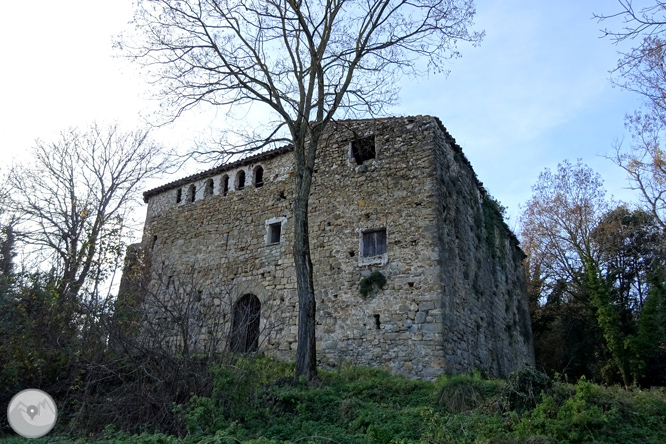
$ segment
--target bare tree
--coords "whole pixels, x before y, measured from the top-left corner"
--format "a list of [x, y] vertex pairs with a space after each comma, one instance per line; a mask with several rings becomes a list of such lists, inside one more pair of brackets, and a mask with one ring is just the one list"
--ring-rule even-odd
[[138, 186], [142, 181], [161, 174], [170, 164], [169, 157], [164, 149], [149, 140], [147, 131], [122, 132], [115, 124], [105, 128], [93, 124], [87, 131], [72, 129], [61, 134], [59, 139], [51, 143], [36, 141], [31, 162], [14, 166], [8, 177], [11, 193], [9, 204], [12, 211], [21, 218], [15, 229], [18, 239], [32, 248], [34, 254], [43, 254], [57, 271], [56, 291], [62, 304], [75, 301], [85, 284], [98, 285], [109, 270], [114, 270], [123, 252], [123, 237], [126, 233], [129, 212], [140, 196]]
[[[479, 43], [483, 34], [468, 32], [475, 12], [472, 0], [373, 0], [365, 1], [343, 0], [310, 1], [294, 0], [220, 0], [147, 0], [140, 3], [134, 19], [141, 39], [119, 43], [132, 57], [153, 69], [153, 81], [162, 87], [160, 94], [170, 108], [172, 119], [191, 108], [203, 103], [226, 107], [232, 111], [249, 104], [270, 111], [273, 120], [262, 134], [253, 134], [235, 147], [237, 152], [258, 149], [276, 143], [290, 143], [294, 146], [295, 176], [294, 215], [295, 225], [294, 253], [299, 303], [298, 338], [296, 377], [316, 378], [315, 303], [308, 232], [308, 202], [318, 144], [328, 124], [339, 116], [374, 115], [396, 101], [396, 81], [402, 74], [418, 74], [422, 65], [424, 71], [442, 71], [445, 60], [458, 56], [455, 44], [461, 40]], [[215, 154], [222, 156], [228, 152], [223, 149]]]
[[9, 277], [12, 272], [14, 267], [13, 260], [16, 255], [15, 248], [16, 237], [14, 233], [14, 228], [17, 222], [16, 216], [7, 212], [10, 193], [7, 182], [3, 173], [0, 177], [0, 279]]
[[659, 0], [643, 2], [637, 7], [632, 0], [618, 0], [620, 7], [617, 13], [609, 15], [594, 15], [600, 21], [622, 21], [618, 29], [604, 29], [604, 34], [617, 43], [629, 40], [639, 39], [639, 43], [621, 55], [616, 68], [612, 72], [612, 81], [623, 88], [640, 94], [644, 99], [644, 109], [626, 116], [626, 125], [631, 133], [632, 143], [626, 150], [619, 141], [614, 147], [615, 152], [607, 157], [626, 171], [632, 188], [637, 191], [646, 209], [655, 217], [662, 228], [666, 228], [666, 199], [666, 161], [661, 145], [666, 124], [666, 71], [664, 63], [666, 49], [663, 34], [666, 29], [666, 2]]
[[663, 115], [653, 112], [643, 113], [638, 111], [627, 117], [627, 127], [631, 130], [632, 140], [629, 148], [625, 149], [620, 141], [614, 144], [614, 152], [606, 157], [625, 170], [630, 181], [631, 189], [637, 191], [644, 208], [651, 214], [662, 229], [666, 229], [666, 156], [662, 148], [662, 142], [666, 128]]
[[540, 174], [537, 184], [533, 188], [533, 196], [526, 204], [526, 208], [520, 220], [521, 228], [521, 242], [527, 254], [527, 264], [530, 284], [538, 288], [531, 289], [543, 297], [557, 287], [558, 283], [566, 282], [580, 289], [580, 275], [586, 258], [598, 259], [599, 251], [592, 238], [592, 234], [608, 207], [600, 176], [579, 161], [575, 166], [565, 160], [554, 173], [547, 169]]

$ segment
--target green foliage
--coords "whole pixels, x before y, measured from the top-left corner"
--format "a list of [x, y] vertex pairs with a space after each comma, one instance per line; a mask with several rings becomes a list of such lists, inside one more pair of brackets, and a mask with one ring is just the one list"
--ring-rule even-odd
[[647, 381], [652, 381], [658, 385], [666, 385], [666, 348], [662, 346], [666, 343], [666, 286], [658, 274], [651, 276], [651, 284], [649, 292], [641, 311], [637, 329], [637, 336], [634, 346], [644, 360], [643, 375]]
[[503, 410], [516, 410], [523, 411], [533, 408], [539, 401], [544, 393], [549, 393], [552, 388], [552, 380], [545, 374], [538, 371], [531, 367], [525, 367], [524, 369], [511, 373], [508, 377], [500, 395], [500, 404]]
[[368, 276], [362, 279], [359, 285], [359, 290], [361, 295], [364, 299], [368, 297], [375, 289], [381, 290], [385, 285], [387, 281], [385, 276], [379, 271], [375, 270]]
[[71, 358], [70, 354], [74, 333], [66, 320], [67, 316], [64, 312], [68, 310], [53, 290], [52, 281], [48, 275], [37, 273], [13, 276], [14, 285], [2, 289], [0, 296], [0, 335], [3, 339], [0, 343], [0, 393], [10, 393], [26, 387], [37, 387], [46, 381], [57, 380], [62, 377]]
[[478, 372], [472, 375], [453, 375], [444, 377], [440, 379], [441, 385], [437, 399], [438, 404], [445, 407], [450, 413], [459, 413], [469, 411], [478, 407], [488, 400], [500, 393], [504, 384], [497, 380], [491, 380], [483, 379]]
[[656, 392], [632, 392], [610, 388], [604, 388], [581, 378], [576, 386], [575, 394], [561, 401], [547, 395], [534, 409], [522, 418], [517, 428], [518, 435], [525, 436], [541, 435], [551, 438], [553, 442], [564, 443], [610, 442], [616, 443], [637, 442], [648, 442], [657, 443], [666, 438], [665, 418], [663, 413], [657, 413], [656, 406], [666, 407], [666, 397]]
[[504, 259], [506, 254], [506, 250], [502, 245], [498, 245], [498, 239], [500, 242], [506, 239], [510, 232], [508, 227], [504, 221], [504, 216], [507, 208], [489, 194], [483, 196], [481, 203], [483, 216], [483, 224], [486, 237], [486, 241], [489, 249], [493, 257]]
[[584, 283], [585, 289], [590, 296], [591, 301], [597, 311], [597, 321], [601, 329], [613, 359], [621, 374], [625, 387], [630, 385], [630, 376], [633, 370], [634, 376], [644, 364], [637, 358], [632, 360], [628, 349], [632, 340], [632, 336], [623, 334], [621, 327], [622, 323], [618, 312], [611, 302], [611, 292], [609, 283], [601, 277], [599, 269], [592, 259], [587, 258], [584, 264], [585, 270]]
[[[435, 382], [418, 381], [390, 375], [383, 370], [343, 365], [336, 371], [321, 371], [318, 386], [294, 383], [291, 366], [262, 356], [244, 356], [232, 365], [215, 369], [215, 394], [209, 397], [195, 397], [179, 414], [185, 416], [191, 433], [181, 439], [164, 433], [126, 434], [108, 426], [96, 441], [102, 443], [190, 444], [199, 443], [269, 444], [337, 443], [342, 444], [540, 444], [601, 442], [622, 444], [636, 442], [655, 444], [666, 442], [666, 390], [641, 391], [599, 386], [583, 378], [575, 385], [550, 382], [544, 375], [529, 369], [514, 374], [505, 381], [483, 379], [479, 374], [444, 377]], [[452, 409], [440, 407], [441, 395], [462, 386], [472, 387], [464, 403], [475, 403], [480, 396], [485, 399], [475, 408], [463, 408], [461, 413], [451, 413]], [[515, 410], [508, 410], [503, 407], [512, 394], [523, 391], [525, 395], [513, 401]], [[59, 443], [84, 442], [52, 437], [35, 441]]]

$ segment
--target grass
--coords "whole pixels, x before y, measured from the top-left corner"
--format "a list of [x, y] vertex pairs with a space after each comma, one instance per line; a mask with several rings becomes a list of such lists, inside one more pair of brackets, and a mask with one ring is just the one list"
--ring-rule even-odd
[[[390, 375], [378, 369], [344, 366], [335, 371], [320, 371], [320, 383], [313, 387], [291, 383], [292, 366], [262, 357], [250, 359], [233, 369], [217, 368], [215, 390], [210, 398], [193, 397], [187, 405], [174, 407], [187, 425], [188, 436], [176, 437], [158, 433], [129, 436], [109, 426], [101, 436], [93, 437], [99, 443], [237, 443], [248, 444], [327, 443], [350, 444], [492, 444], [515, 443], [534, 444], [567, 443], [666, 443], [666, 389], [626, 390], [616, 387], [604, 387], [582, 380], [575, 384], [554, 383], [537, 372], [529, 371], [513, 375], [505, 380], [484, 379], [479, 374], [444, 377], [434, 382], [417, 381]], [[57, 444], [88, 442], [91, 438], [52, 438], [32, 441]], [[4, 443], [25, 442], [21, 439], [8, 438]]]

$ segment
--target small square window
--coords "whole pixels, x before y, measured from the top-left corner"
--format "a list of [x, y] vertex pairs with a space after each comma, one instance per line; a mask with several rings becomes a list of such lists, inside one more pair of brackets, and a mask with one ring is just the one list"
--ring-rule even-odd
[[269, 243], [278, 243], [280, 242], [281, 234], [281, 224], [282, 223], [278, 222], [269, 225]]
[[387, 241], [386, 228], [366, 231], [362, 233], [362, 257], [374, 257], [383, 255], [387, 253]]
[[370, 136], [361, 138], [354, 140], [350, 143], [351, 147], [351, 152], [357, 164], [360, 165], [365, 161], [370, 159], [374, 159], [376, 155], [375, 148], [375, 135]]

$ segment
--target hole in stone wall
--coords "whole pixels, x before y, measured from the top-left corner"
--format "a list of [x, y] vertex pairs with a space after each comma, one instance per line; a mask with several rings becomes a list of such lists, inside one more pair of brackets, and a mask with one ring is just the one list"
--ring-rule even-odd
[[349, 251], [349, 255], [350, 257], [354, 257], [355, 256], [355, 252], [353, 251]]
[[262, 187], [264, 183], [263, 180], [263, 175], [264, 171], [262, 167], [260, 166], [259, 166], [255, 168], [254, 175], [254, 181], [255, 187]]
[[414, 286], [414, 282], [408, 282], [408, 286], [411, 288], [415, 287]]
[[237, 177], [237, 190], [243, 190], [245, 186], [245, 172], [241, 170], [238, 174]]
[[282, 223], [278, 222], [269, 225], [269, 243], [273, 244], [274, 243], [278, 243], [280, 242], [281, 234], [281, 224]]
[[357, 164], [361, 166], [365, 160], [374, 159], [376, 154], [375, 151], [375, 139], [374, 135], [366, 137], [357, 139], [351, 142], [351, 151], [354, 158]]
[[176, 194], [176, 203], [180, 203], [182, 200], [182, 188], [178, 188]]
[[223, 179], [222, 178], [223, 192], [223, 196], [225, 196], [228, 194], [229, 190], [229, 176], [225, 175]]
[[212, 196], [214, 188], [213, 179], [208, 179], [206, 182], [204, 193], [204, 196], [207, 197]]
[[157, 241], [158, 237], [157, 235], [154, 235], [153, 238], [151, 245], [151, 250], [154, 249], [155, 246]]
[[196, 192], [195, 185], [193, 184], [189, 186], [188, 193], [189, 200], [190, 202], [194, 202], [196, 197]]
[[278, 198], [281, 199], [286, 199], [286, 196], [284, 191], [280, 191], [278, 194]]
[[380, 319], [380, 315], [378, 314], [374, 314], [375, 324], [375, 329], [380, 329], [381, 325]]

